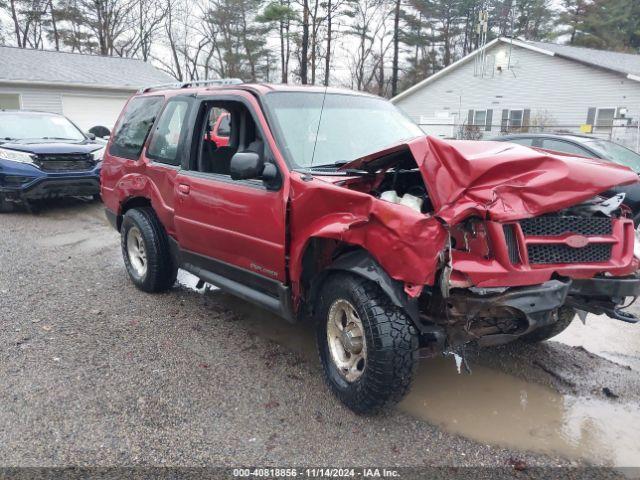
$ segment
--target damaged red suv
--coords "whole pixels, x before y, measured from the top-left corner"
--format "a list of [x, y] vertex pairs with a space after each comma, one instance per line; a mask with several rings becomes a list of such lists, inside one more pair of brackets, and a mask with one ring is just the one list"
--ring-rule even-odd
[[[370, 95], [334, 89], [241, 84], [222, 86], [186, 84], [172, 88], [148, 88], [129, 99], [104, 155], [101, 191], [110, 221], [121, 232], [123, 260], [133, 284], [147, 292], [160, 292], [174, 285], [178, 268], [295, 322], [313, 318], [318, 350], [328, 385], [344, 404], [359, 413], [375, 411], [400, 400], [410, 386], [420, 348], [429, 353], [460, 352], [468, 344], [491, 346], [517, 340], [536, 342], [551, 338], [567, 327], [576, 314], [595, 313], [634, 323], [636, 318], [620, 309], [626, 298], [640, 294], [634, 225], [620, 197], [604, 198], [598, 195], [614, 186], [637, 182], [637, 175], [628, 169], [592, 160], [555, 155], [516, 145], [495, 142], [443, 141], [427, 136], [389, 102]], [[207, 134], [223, 115], [230, 119], [228, 142], [218, 145]]]

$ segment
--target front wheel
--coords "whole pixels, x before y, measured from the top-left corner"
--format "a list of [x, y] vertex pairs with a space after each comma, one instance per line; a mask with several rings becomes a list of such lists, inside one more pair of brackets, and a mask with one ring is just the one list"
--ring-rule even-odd
[[171, 255], [167, 234], [152, 209], [147, 207], [128, 210], [124, 216], [121, 228], [121, 248], [126, 269], [133, 283], [141, 290], [152, 293], [166, 290], [174, 284], [177, 276], [177, 267]]
[[7, 213], [12, 212], [14, 208], [14, 204], [11, 202], [7, 201], [4, 194], [0, 193], [0, 213]]
[[327, 279], [320, 294], [316, 311], [316, 331], [317, 345], [326, 381], [333, 392], [347, 407], [359, 414], [374, 413], [398, 402], [408, 392], [416, 369], [418, 342], [417, 331], [404, 311], [392, 303], [388, 297], [375, 283], [359, 277], [346, 274], [336, 274]]

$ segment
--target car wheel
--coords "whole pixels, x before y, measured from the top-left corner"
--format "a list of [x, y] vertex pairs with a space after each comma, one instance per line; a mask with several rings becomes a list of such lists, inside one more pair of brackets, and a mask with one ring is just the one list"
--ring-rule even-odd
[[575, 317], [575, 310], [569, 307], [561, 307], [558, 311], [558, 320], [555, 322], [537, 329], [519, 338], [528, 343], [538, 343], [557, 336], [569, 326]]
[[404, 311], [392, 303], [386, 294], [374, 283], [363, 278], [345, 274], [336, 274], [326, 280], [320, 293], [316, 310], [316, 332], [317, 346], [326, 381], [332, 391], [347, 407], [359, 414], [374, 413], [398, 402], [409, 390], [416, 369], [418, 342], [417, 331]]
[[0, 213], [8, 213], [13, 211], [14, 209], [14, 205], [13, 203], [6, 200], [5, 195], [0, 193]]
[[141, 290], [152, 293], [166, 290], [174, 284], [177, 276], [177, 267], [171, 255], [167, 234], [154, 212], [151, 208], [137, 208], [127, 211], [124, 216], [121, 228], [121, 246], [125, 265], [132, 282]]

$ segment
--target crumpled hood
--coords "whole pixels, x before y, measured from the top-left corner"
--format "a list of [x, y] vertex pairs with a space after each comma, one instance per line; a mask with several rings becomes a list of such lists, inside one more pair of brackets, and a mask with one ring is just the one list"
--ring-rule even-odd
[[346, 164], [341, 169], [379, 170], [401, 164], [408, 148], [420, 169], [437, 216], [451, 225], [474, 213], [500, 221], [507, 221], [534, 216], [560, 210], [579, 203], [615, 186], [638, 182], [638, 175], [628, 168], [596, 160], [549, 153], [510, 143], [484, 141], [447, 141], [425, 136], [383, 150]]

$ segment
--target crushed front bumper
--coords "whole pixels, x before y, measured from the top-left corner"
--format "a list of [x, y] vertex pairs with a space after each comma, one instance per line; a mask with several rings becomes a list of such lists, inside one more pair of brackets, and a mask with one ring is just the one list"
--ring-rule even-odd
[[577, 310], [597, 314], [605, 314], [612, 318], [634, 324], [640, 320], [633, 314], [619, 309], [627, 297], [640, 297], [640, 277], [636, 276], [627, 277], [597, 277], [589, 279], [577, 279], [572, 282], [567, 299], [567, 305]]
[[[492, 293], [492, 289], [485, 289], [480, 293], [465, 290], [452, 291], [451, 296], [446, 300], [449, 313], [461, 318], [474, 319], [484, 316], [489, 316], [497, 311], [512, 311], [519, 316], [523, 327], [514, 333], [501, 333], [486, 335], [476, 339], [479, 346], [492, 346], [510, 342], [538, 328], [556, 321], [555, 314], [558, 308], [564, 305], [571, 286], [571, 281], [551, 280], [540, 285], [516, 288], [509, 288], [499, 293]], [[453, 331], [449, 331], [449, 341], [454, 344], [465, 343], [474, 338], [464, 338], [464, 332], [458, 331], [462, 336], [458, 338], [452, 337]]]

